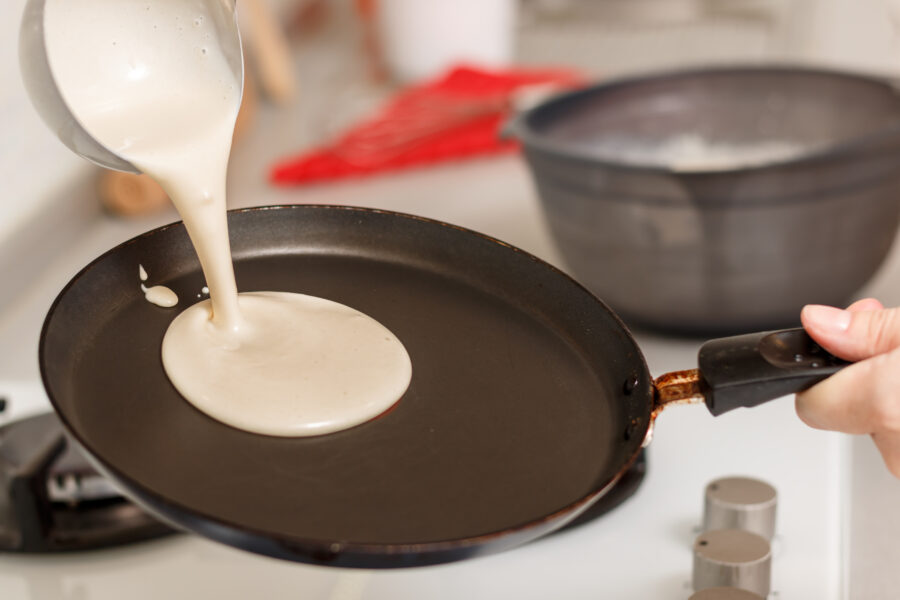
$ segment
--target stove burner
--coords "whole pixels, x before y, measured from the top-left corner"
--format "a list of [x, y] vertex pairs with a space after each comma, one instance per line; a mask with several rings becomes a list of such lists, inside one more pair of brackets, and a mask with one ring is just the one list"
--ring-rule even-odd
[[124, 544], [162, 536], [173, 531], [128, 501], [104, 478], [95, 471], [65, 436], [55, 412], [12, 422], [0, 428], [0, 551], [27, 552], [53, 552], [83, 550]]
[[[133, 543], [173, 533], [172, 529], [160, 523], [121, 495], [111, 483], [92, 468], [73, 443], [69, 442], [55, 413], [48, 413], [10, 423], [0, 427], [0, 551], [25, 552], [52, 552], [85, 550]], [[635, 492], [643, 479], [646, 467], [644, 452], [611, 491], [560, 531], [564, 531], [591, 521], [615, 508]]]

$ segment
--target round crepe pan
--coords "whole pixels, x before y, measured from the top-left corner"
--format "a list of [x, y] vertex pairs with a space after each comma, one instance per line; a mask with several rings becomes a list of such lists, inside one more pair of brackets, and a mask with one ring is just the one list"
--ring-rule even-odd
[[[166, 328], [181, 308], [198, 300], [205, 280], [181, 223], [152, 230], [105, 253], [76, 275], [53, 303], [41, 334], [40, 365], [45, 388], [72, 441], [129, 496], [164, 521], [230, 545], [269, 556], [309, 563], [371, 568], [435, 564], [511, 548], [564, 525], [610, 489], [638, 456], [660, 408], [675, 402], [704, 401], [714, 414], [803, 389], [841, 367], [797, 330], [710, 341], [700, 352], [700, 369], [665, 375], [654, 382], [632, 335], [608, 307], [561, 271], [522, 251], [478, 233], [423, 218], [370, 209], [318, 206], [282, 206], [232, 211], [228, 217], [238, 289], [300, 292], [339, 301], [374, 317], [402, 339], [414, 364], [410, 388], [391, 410], [353, 429], [311, 438], [270, 437], [237, 430], [206, 416], [180, 397], [163, 372], [159, 350]], [[169, 285], [182, 300], [176, 309], [148, 304], [139, 288], [139, 264], [149, 273], [148, 285]]]

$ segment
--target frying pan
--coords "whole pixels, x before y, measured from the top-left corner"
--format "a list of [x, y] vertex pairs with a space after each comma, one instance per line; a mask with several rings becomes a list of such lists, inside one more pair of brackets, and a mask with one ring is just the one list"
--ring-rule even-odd
[[178, 311], [146, 303], [137, 276], [139, 263], [150, 275], [149, 284], [167, 284], [188, 304], [197, 300], [204, 281], [183, 225], [177, 223], [148, 232], [105, 253], [76, 275], [53, 303], [41, 333], [39, 359], [45, 388], [69, 435], [101, 471], [133, 499], [168, 523], [245, 550], [293, 561], [347, 567], [403, 567], [441, 563], [507, 549], [543, 535], [576, 517], [616, 483], [649, 439], [655, 415], [667, 404], [703, 400], [714, 414], [800, 390], [843, 366], [796, 331], [748, 335], [708, 343], [700, 352], [700, 368], [662, 376], [655, 383], [631, 334], [610, 309], [570, 277], [527, 253], [478, 233], [419, 217], [368, 209], [320, 206], [283, 206], [232, 211], [228, 217], [238, 288], [300, 292], [343, 302], [378, 319], [403, 341], [414, 363], [410, 389], [389, 412], [354, 428], [320, 437], [283, 439], [244, 432], [215, 421], [182, 399], [163, 373], [159, 349], [165, 330]]

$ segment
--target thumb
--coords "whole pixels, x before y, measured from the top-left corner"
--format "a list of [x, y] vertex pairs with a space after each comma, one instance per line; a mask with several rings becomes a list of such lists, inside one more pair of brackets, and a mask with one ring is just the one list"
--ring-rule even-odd
[[888, 352], [900, 346], [900, 309], [848, 310], [819, 305], [806, 305], [801, 312], [801, 320], [804, 327], [811, 337], [825, 349], [835, 355], [846, 360], [857, 361]]

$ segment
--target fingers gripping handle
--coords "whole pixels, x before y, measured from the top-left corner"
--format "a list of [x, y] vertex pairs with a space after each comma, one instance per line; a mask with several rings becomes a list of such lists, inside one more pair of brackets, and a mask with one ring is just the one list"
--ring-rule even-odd
[[776, 398], [804, 390], [850, 364], [828, 353], [814, 342], [802, 328], [770, 332], [756, 333], [712, 340], [704, 344], [699, 351], [698, 361], [707, 407], [714, 416], [740, 407], [752, 407]]

